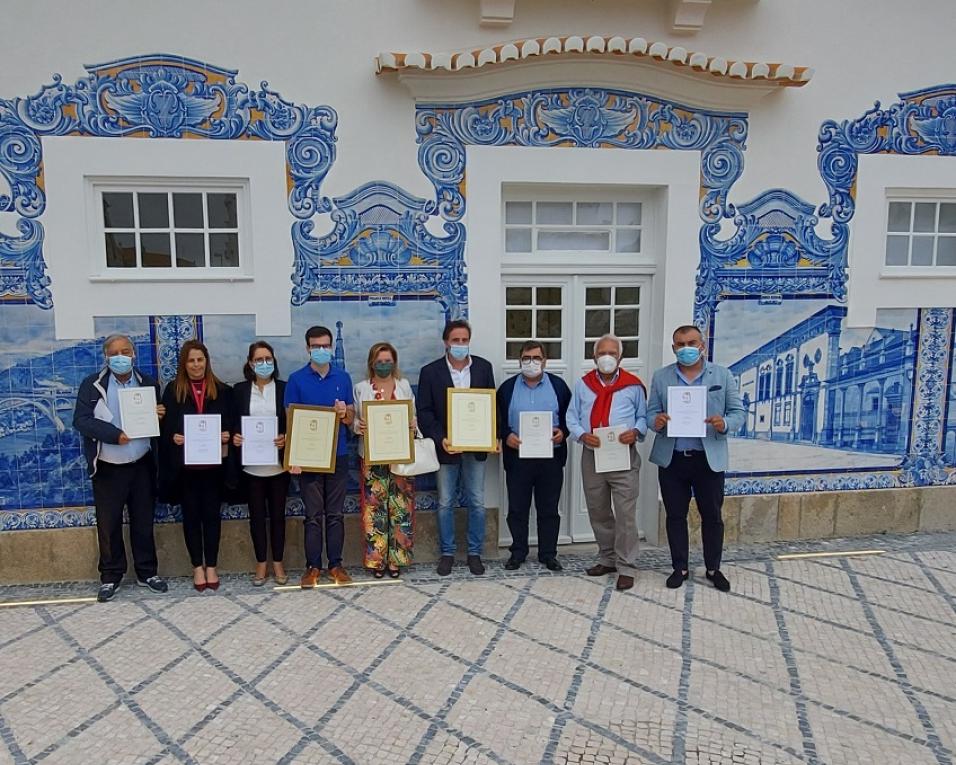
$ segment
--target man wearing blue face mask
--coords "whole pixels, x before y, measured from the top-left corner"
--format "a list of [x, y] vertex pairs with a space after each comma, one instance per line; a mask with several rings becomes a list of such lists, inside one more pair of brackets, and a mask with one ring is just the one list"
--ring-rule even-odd
[[[648, 421], [656, 434], [650, 457], [651, 462], [659, 466], [659, 481], [666, 514], [666, 527], [673, 571], [666, 581], [667, 588], [678, 589], [689, 576], [689, 548], [687, 519], [692, 489], [701, 519], [701, 531], [707, 579], [720, 591], [729, 591], [730, 583], [720, 570], [724, 527], [721, 515], [724, 492], [724, 477], [728, 462], [727, 434], [736, 430], [743, 424], [745, 415], [735, 379], [729, 370], [705, 360], [703, 339], [700, 330], [691, 324], [675, 329], [672, 348], [678, 361], [659, 370], [653, 376], [647, 412]], [[706, 386], [706, 436], [699, 438], [673, 438], [666, 435], [669, 418], [667, 412], [668, 388], [677, 386]]]
[[300, 467], [291, 464], [289, 472], [299, 477], [300, 492], [304, 506], [304, 537], [306, 569], [300, 582], [302, 588], [314, 588], [322, 578], [323, 530], [329, 567], [328, 576], [335, 584], [346, 584], [352, 581], [342, 564], [344, 541], [344, 506], [348, 476], [348, 430], [354, 419], [353, 385], [348, 372], [333, 366], [333, 336], [331, 330], [322, 326], [312, 326], [307, 331], [305, 336], [310, 362], [291, 374], [286, 384], [284, 403], [286, 407], [295, 404], [334, 407], [339, 417], [340, 427], [337, 444], [335, 472], [331, 473], [303, 472]]
[[455, 533], [454, 501], [460, 489], [468, 511], [468, 566], [473, 575], [482, 575], [485, 571], [481, 558], [485, 527], [484, 484], [486, 453], [460, 453], [452, 450], [447, 437], [447, 389], [452, 388], [495, 388], [492, 366], [487, 360], [470, 354], [471, 327], [466, 320], [454, 320], [447, 323], [443, 332], [445, 355], [421, 368], [416, 399], [419, 430], [435, 442], [440, 467], [437, 477], [439, 497], [438, 518], [440, 553], [437, 574], [444, 576], [451, 574], [456, 550]]
[[[153, 529], [157, 470], [156, 445], [151, 438], [129, 438], [121, 427], [119, 392], [120, 388], [153, 387], [159, 400], [159, 383], [134, 365], [135, 353], [130, 337], [115, 333], [106, 338], [103, 347], [105, 367], [84, 379], [79, 388], [72, 425], [83, 435], [84, 450], [92, 483], [97, 527], [101, 584], [97, 597], [98, 602], [106, 602], [113, 598], [127, 569], [127, 562], [123, 537], [123, 508], [127, 508], [129, 518], [131, 549], [138, 584], [158, 593], [165, 593], [169, 587], [157, 574], [157, 560]], [[165, 416], [165, 407], [161, 404], [156, 407], [158, 418]]]

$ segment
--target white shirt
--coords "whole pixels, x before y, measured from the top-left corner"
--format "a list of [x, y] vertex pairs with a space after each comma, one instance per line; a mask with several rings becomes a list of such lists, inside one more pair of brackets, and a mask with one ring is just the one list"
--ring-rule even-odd
[[454, 388], [471, 388], [471, 371], [472, 359], [469, 354], [466, 366], [460, 370], [454, 368], [446, 355], [446, 363], [450, 372]]
[[[251, 388], [249, 407], [249, 415], [263, 417], [276, 416], [276, 386], [272, 379], [260, 390], [258, 385], [253, 381]], [[280, 474], [284, 469], [280, 466], [256, 465], [242, 467], [245, 473], [259, 477], [269, 477]]]

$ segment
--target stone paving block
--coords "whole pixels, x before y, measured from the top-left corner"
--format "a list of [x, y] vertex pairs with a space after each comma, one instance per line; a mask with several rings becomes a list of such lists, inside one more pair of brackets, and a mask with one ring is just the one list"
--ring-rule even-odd
[[162, 750], [163, 746], [149, 730], [126, 707], [119, 707], [75, 737], [68, 738], [43, 761], [49, 765], [76, 765], [80, 763], [95, 763], [99, 765], [144, 765]]
[[956, 752], [956, 704], [942, 700], [928, 694], [916, 693], [915, 696], [919, 702], [925, 709], [936, 733], [939, 737], [942, 745], [950, 752]]
[[447, 594], [446, 601], [452, 603], [456, 603], [496, 621], [503, 619], [518, 597], [517, 592], [497, 582], [485, 581], [466, 581], [454, 586]]
[[635, 586], [634, 595], [630, 593], [620, 594], [616, 593], [611, 596], [605, 612], [605, 621], [627, 630], [644, 635], [659, 642], [679, 649], [682, 641], [683, 597], [672, 606], [657, 605], [644, 599], [646, 584], [644, 589]]
[[429, 602], [431, 595], [420, 591], [416, 587], [392, 584], [384, 586], [372, 587], [358, 595], [353, 601], [356, 605], [369, 610], [379, 616], [404, 627], [415, 617], [419, 610]]
[[687, 730], [684, 742], [685, 752], [685, 763], [716, 765], [797, 765], [805, 761], [801, 758], [802, 750], [789, 753], [783, 745], [775, 746], [771, 743], [767, 743], [694, 712], [689, 712], [687, 718]]
[[664, 692], [673, 696], [677, 696], [682, 657], [679, 650], [653, 645], [641, 639], [640, 635], [632, 636], [605, 626], [597, 634], [590, 660], [604, 668], [642, 684]]
[[409, 637], [404, 640], [371, 674], [371, 678], [395, 693], [407, 699], [431, 714], [438, 712], [454, 690], [466, 669], [466, 665], [445, 656]]
[[326, 751], [316, 743], [309, 743], [306, 747], [288, 761], [289, 765], [338, 765], [342, 761], [336, 756]]
[[576, 659], [557, 653], [548, 647], [506, 632], [497, 643], [486, 661], [484, 666], [490, 671], [521, 686], [531, 692], [560, 704], [564, 700], [578, 664]]
[[414, 632], [442, 648], [471, 661], [476, 661], [496, 632], [496, 624], [479, 619], [447, 603], [439, 603], [429, 611], [415, 627]]
[[380, 652], [384, 650], [397, 634], [396, 630], [376, 620], [360, 611], [349, 609], [338, 619], [324, 625], [309, 641], [343, 662], [361, 671], [366, 669]]
[[840, 623], [861, 630], [868, 630], [869, 626], [862, 606], [856, 596], [824, 592], [804, 585], [782, 580], [778, 582], [780, 605], [789, 612], [796, 612], [823, 620]]
[[255, 687], [259, 691], [282, 708], [292, 711], [300, 720], [309, 725], [314, 725], [319, 719], [333, 708], [340, 697], [354, 682], [353, 676], [346, 670], [337, 667], [304, 645], [300, 646]]
[[809, 655], [820, 654], [864, 670], [889, 677], [893, 676], [892, 667], [875, 636], [854, 629], [830, 625], [814, 619], [787, 613], [784, 619], [790, 641], [798, 658], [804, 652]]
[[[104, 608], [102, 604], [93, 604], [81, 606], [72, 614], [67, 615], [61, 619], [62, 625], [83, 648], [88, 649], [99, 643], [112, 634], [122, 630], [137, 621], [144, 619], [147, 615], [137, 604], [119, 601], [109, 604], [109, 608]], [[92, 590], [88, 595], [96, 594]], [[117, 606], [114, 613], [113, 605]]]
[[251, 681], [292, 646], [294, 642], [286, 633], [254, 614], [249, 614], [246, 618], [217, 635], [203, 646], [210, 654], [246, 681]]
[[548, 644], [577, 654], [583, 649], [591, 630], [591, 620], [565, 611], [558, 606], [533, 599], [526, 599], [521, 609], [510, 622], [511, 627]]
[[[208, 592], [203, 594], [197, 594], [186, 596], [164, 610], [162, 616], [189, 636], [194, 641], [202, 645], [212, 635], [225, 627], [237, 617], [245, 617], [247, 612], [239, 605], [226, 598]], [[196, 619], [196, 613], [202, 613], [202, 619]]]
[[40, 632], [10, 643], [0, 651], [0, 699], [61, 666], [70, 659], [73, 654], [67, 643], [52, 629], [46, 629]]
[[[93, 650], [91, 654], [120, 686], [128, 691], [146, 679], [160, 668], [180, 656], [186, 651], [192, 650], [189, 645], [171, 632], [164, 625], [149, 621], [138, 624], [120, 636], [112, 639]], [[149, 646], [149, 661], [145, 661], [143, 656], [144, 646]]]
[[323, 591], [318, 592], [294, 591], [280, 591], [272, 597], [266, 598], [260, 607], [263, 616], [276, 620], [295, 632], [304, 633], [341, 606], [341, 602]]
[[[595, 587], [592, 578], [584, 577], [568, 577], [544, 577], [537, 580], [531, 588], [532, 594], [561, 604], [582, 614], [589, 616], [595, 615], [603, 596], [603, 588]], [[636, 585], [636, 589], [642, 589], [643, 580], [640, 576]]]
[[840, 716], [826, 710], [811, 708], [808, 712], [808, 719], [814, 734], [817, 752], [821, 760], [829, 765], [872, 765], [876, 763], [898, 763], [908, 765], [939, 765], [930, 748], [879, 731], [860, 724], [846, 717]]
[[918, 616], [900, 614], [875, 605], [872, 608], [874, 614], [887, 638], [893, 643], [902, 644], [956, 660], [956, 620], [947, 623], [929, 620]]
[[212, 666], [198, 653], [193, 652], [182, 662], [160, 676], [152, 683], [132, 696], [149, 718], [155, 722], [175, 740], [181, 739], [190, 728], [223, 703], [237, 690], [237, 686], [222, 672]]
[[773, 561], [774, 571], [779, 580], [792, 580], [798, 583], [820, 587], [833, 593], [855, 598], [855, 591], [846, 572], [838, 565], [834, 565], [823, 560], [796, 560]]
[[789, 687], [790, 677], [783, 652], [777, 640], [750, 635], [739, 629], [734, 629], [696, 620], [691, 624], [691, 650], [696, 658], [707, 659], [731, 671], [764, 681], [784, 690]]

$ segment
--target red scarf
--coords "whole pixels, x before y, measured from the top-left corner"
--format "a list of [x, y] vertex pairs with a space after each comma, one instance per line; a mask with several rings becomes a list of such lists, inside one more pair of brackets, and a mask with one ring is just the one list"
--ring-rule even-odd
[[206, 391], [206, 381], [205, 378], [200, 382], [190, 380], [190, 385], [193, 398], [198, 414], [203, 414]]
[[608, 426], [613, 394], [619, 390], [634, 385], [639, 385], [646, 392], [646, 388], [640, 378], [624, 369], [620, 369], [617, 379], [611, 384], [605, 384], [601, 379], [596, 368], [584, 376], [583, 381], [597, 396], [591, 410], [590, 420], [591, 430]]

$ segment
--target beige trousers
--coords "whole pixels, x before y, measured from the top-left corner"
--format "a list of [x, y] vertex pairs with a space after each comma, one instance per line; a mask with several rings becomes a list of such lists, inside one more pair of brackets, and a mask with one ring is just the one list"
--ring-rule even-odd
[[581, 464], [583, 487], [590, 521], [598, 546], [598, 562], [603, 565], [616, 567], [619, 574], [636, 577], [639, 540], [637, 518], [641, 459], [636, 448], [631, 445], [631, 470], [606, 473], [595, 473], [594, 450], [584, 447]]

